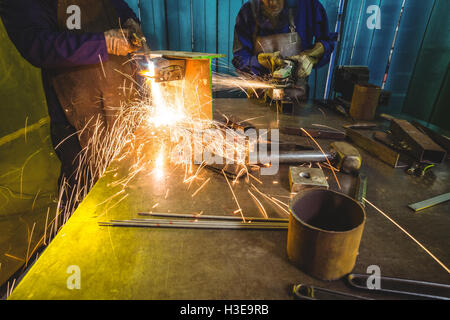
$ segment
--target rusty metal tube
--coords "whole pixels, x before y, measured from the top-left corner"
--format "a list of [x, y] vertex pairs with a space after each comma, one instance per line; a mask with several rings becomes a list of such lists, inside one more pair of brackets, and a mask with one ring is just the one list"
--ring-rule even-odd
[[324, 189], [307, 189], [296, 195], [289, 204], [291, 212], [288, 233], [287, 250], [288, 256], [292, 263], [311, 276], [324, 280], [337, 280], [350, 273], [354, 268], [364, 227], [366, 217], [364, 208], [355, 200], [343, 194]]

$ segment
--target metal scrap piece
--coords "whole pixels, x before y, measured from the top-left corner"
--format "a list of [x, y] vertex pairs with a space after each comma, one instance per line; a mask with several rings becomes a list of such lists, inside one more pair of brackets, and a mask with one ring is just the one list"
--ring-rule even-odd
[[450, 201], [450, 193], [447, 193], [424, 201], [409, 205], [408, 207], [417, 212], [434, 206], [445, 202]]
[[400, 161], [400, 154], [386, 146], [372, 139], [367, 137], [356, 131], [352, 129], [346, 128], [347, 134], [351, 141], [361, 148], [377, 158], [395, 168], [401, 167]]
[[416, 121], [412, 121], [411, 123], [421, 131], [425, 134], [427, 135], [435, 142], [445, 150], [446, 150], [447, 154], [447, 159], [449, 159], [450, 157], [450, 138], [447, 137], [439, 134], [434, 131], [433, 130], [422, 125]]
[[391, 127], [392, 137], [396, 143], [401, 145], [405, 143], [409, 147], [409, 151], [419, 162], [426, 163], [432, 163], [437, 164], [441, 163], [445, 160], [447, 155], [445, 150], [438, 145], [429, 137], [420, 131], [409, 122], [405, 120], [395, 119], [391, 121]]
[[[317, 139], [326, 139], [341, 140], [345, 140], [347, 135], [343, 132], [337, 130], [325, 129], [305, 128], [304, 130], [314, 138]], [[284, 134], [295, 136], [299, 136], [308, 137], [308, 136], [302, 129], [298, 128], [289, 127], [285, 127], [285, 128], [280, 129], [280, 132]]]
[[293, 167], [292, 167], [290, 167], [289, 172], [289, 179], [292, 193], [297, 193], [306, 188], [311, 187], [323, 187], [327, 189], [329, 188], [329, 185], [324, 174], [322, 169], [318, 168]]

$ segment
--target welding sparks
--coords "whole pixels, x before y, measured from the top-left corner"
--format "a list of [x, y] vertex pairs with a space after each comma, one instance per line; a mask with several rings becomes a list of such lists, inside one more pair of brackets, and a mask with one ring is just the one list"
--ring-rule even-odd
[[274, 88], [274, 85], [262, 79], [255, 77], [251, 77], [247, 75], [243, 76], [234, 76], [226, 74], [214, 73], [212, 77], [212, 81], [214, 89], [218, 91], [224, 90], [231, 91], [242, 91], [248, 94], [247, 91], [252, 92], [258, 97], [257, 89], [269, 89]]
[[[85, 128], [76, 134], [80, 137], [89, 137], [79, 158], [79, 168], [76, 179], [78, 183], [74, 190], [66, 189], [62, 191], [53, 227], [48, 227], [56, 234], [61, 221], [66, 222], [76, 207], [87, 194], [97, 180], [109, 172], [114, 176], [114, 181], [109, 183], [108, 188], [120, 187], [119, 191], [107, 199], [107, 203], [117, 198], [115, 206], [127, 197], [127, 186], [141, 173], [159, 183], [170, 175], [168, 169], [183, 168], [185, 175], [183, 181], [188, 191], [195, 180], [203, 182], [199, 188], [190, 195], [194, 199], [210, 182], [212, 178], [205, 179], [200, 175], [207, 167], [207, 160], [221, 160], [224, 165], [233, 164], [235, 171], [231, 180], [222, 172], [238, 207], [233, 214], [240, 214], [244, 223], [246, 219], [232, 187], [239, 183], [241, 177], [250, 186], [250, 179], [262, 184], [261, 180], [249, 173], [249, 169], [253, 171], [256, 167], [247, 164], [249, 151], [252, 146], [248, 143], [240, 143], [243, 135], [220, 122], [209, 119], [199, 119], [201, 106], [197, 106], [199, 112], [189, 111], [195, 109], [195, 101], [185, 101], [184, 91], [186, 87], [185, 79], [166, 82], [157, 82], [154, 62], [148, 61], [148, 69], [140, 71], [141, 83], [128, 75], [123, 75], [131, 83], [128, 88], [125, 83], [120, 89], [125, 93], [134, 91], [129, 101], [124, 101], [118, 110], [113, 110], [113, 115], [105, 125], [100, 118], [93, 118], [86, 122]], [[251, 91], [272, 88], [272, 84], [262, 79], [239, 76], [231, 76], [214, 73], [212, 81], [215, 89]], [[126, 159], [133, 159], [128, 171], [124, 174], [108, 169], [113, 161], [120, 162]], [[264, 217], [268, 217], [266, 210], [255, 194], [249, 190], [249, 194]], [[256, 191], [284, 212], [290, 214], [278, 201], [266, 196], [255, 187]], [[72, 206], [60, 203], [66, 194]], [[168, 199], [170, 193], [167, 188], [164, 199]]]

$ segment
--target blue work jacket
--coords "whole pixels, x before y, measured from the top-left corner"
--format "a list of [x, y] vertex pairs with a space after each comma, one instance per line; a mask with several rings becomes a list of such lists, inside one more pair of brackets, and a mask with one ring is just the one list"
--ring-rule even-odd
[[[236, 19], [235, 32], [233, 65], [238, 70], [260, 76], [268, 73], [269, 71], [260, 65], [257, 58], [254, 54], [254, 36], [256, 24], [258, 23], [258, 34], [255, 36], [266, 36], [283, 33], [289, 33], [289, 7], [286, 0], [286, 5], [282, 12], [279, 25], [274, 27], [269, 20], [261, 14], [255, 19], [250, 1], [243, 5]], [[294, 22], [298, 33], [302, 41], [303, 50], [311, 49], [316, 42], [320, 41], [323, 45], [325, 49], [325, 54], [316, 66], [318, 69], [328, 63], [335, 47], [336, 34], [329, 32], [328, 18], [325, 10], [321, 3], [317, 0], [295, 0], [296, 6], [294, 6]], [[257, 4], [261, 6], [261, 0], [257, 0]]]

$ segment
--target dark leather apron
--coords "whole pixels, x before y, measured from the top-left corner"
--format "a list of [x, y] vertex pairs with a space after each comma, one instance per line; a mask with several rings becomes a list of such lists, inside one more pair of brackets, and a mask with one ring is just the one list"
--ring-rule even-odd
[[[99, 56], [99, 63], [95, 65], [66, 68], [56, 70], [53, 75], [53, 84], [59, 100], [69, 122], [77, 131], [82, 148], [86, 147], [96, 125], [104, 127], [107, 133], [111, 128], [121, 107], [121, 103], [130, 99], [130, 90], [122, 89], [131, 87], [131, 81], [122, 74], [133, 76], [135, 70], [132, 63], [128, 62], [130, 58], [110, 55], [108, 61], [101, 61]], [[58, 23], [61, 31], [78, 33], [95, 32], [104, 32], [111, 29], [118, 29], [120, 25], [118, 15], [110, 0], [58, 0]], [[66, 21], [69, 16], [66, 12], [69, 5], [78, 5], [81, 10], [81, 30], [67, 30]]]
[[[261, 53], [267, 53], [280, 52], [281, 56], [285, 58], [297, 55], [301, 53], [302, 49], [302, 42], [300, 37], [296, 31], [296, 28], [294, 20], [294, 13], [293, 9], [289, 9], [289, 23], [290, 33], [285, 33], [266, 36], [258, 36], [259, 31], [259, 27], [258, 22], [256, 23], [254, 35], [254, 55], [257, 55]], [[252, 9], [254, 9], [255, 21], [260, 20], [256, 17], [259, 17], [259, 11], [255, 5], [255, 1], [252, 1]]]
[[[261, 14], [260, 1], [256, 0], [252, 0], [251, 4], [254, 17], [256, 24], [254, 34], [254, 55], [257, 55], [261, 53], [270, 53], [279, 52], [283, 58], [286, 58], [298, 55], [302, 52], [302, 41], [296, 29], [295, 20], [295, 8], [289, 8], [289, 28], [291, 32], [266, 36], [258, 36], [259, 30], [259, 26], [258, 22]], [[300, 100], [304, 99], [308, 92], [306, 79], [298, 79], [294, 87], [285, 90], [285, 94], [296, 100]]]

